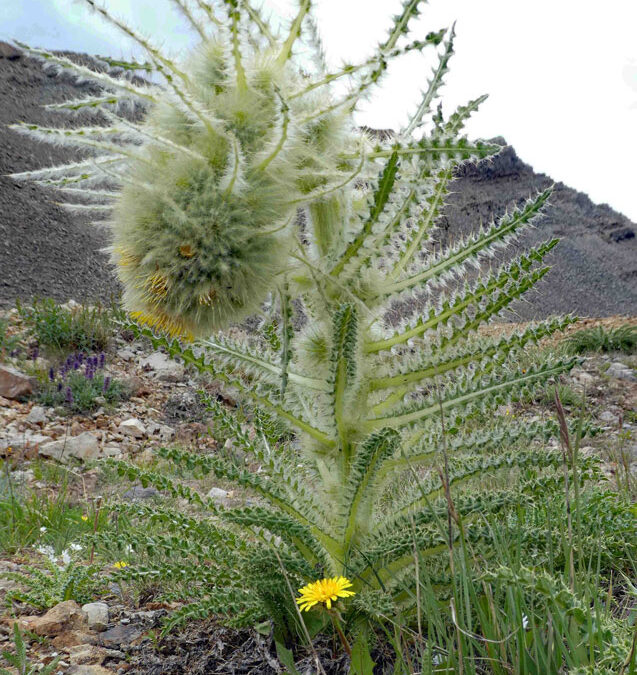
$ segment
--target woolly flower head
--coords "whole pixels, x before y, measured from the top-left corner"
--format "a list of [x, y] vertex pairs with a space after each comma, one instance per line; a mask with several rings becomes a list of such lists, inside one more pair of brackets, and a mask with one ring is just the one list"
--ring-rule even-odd
[[144, 124], [144, 132], [151, 141], [142, 144], [130, 164], [115, 210], [112, 257], [124, 288], [124, 305], [140, 320], [175, 334], [206, 335], [255, 312], [289, 264], [289, 253], [294, 241], [294, 223], [298, 207], [331, 185], [353, 166], [337, 157], [347, 146], [355, 147], [347, 117], [335, 113], [312, 119], [319, 104], [316, 94], [297, 95], [309, 86], [288, 61], [276, 59], [276, 49], [246, 55], [240, 66], [231, 64], [231, 47], [220, 37], [203, 43], [186, 68], [187, 80], [185, 87], [193, 110], [185, 111], [172, 100], [156, 105]]
[[324, 603], [328, 609], [331, 609], [331, 604], [339, 598], [345, 598], [355, 595], [354, 591], [346, 590], [352, 587], [352, 583], [346, 577], [340, 576], [339, 577], [325, 578], [309, 584], [298, 590], [301, 595], [296, 601], [299, 605], [302, 611], [308, 611], [314, 606], [319, 603]]

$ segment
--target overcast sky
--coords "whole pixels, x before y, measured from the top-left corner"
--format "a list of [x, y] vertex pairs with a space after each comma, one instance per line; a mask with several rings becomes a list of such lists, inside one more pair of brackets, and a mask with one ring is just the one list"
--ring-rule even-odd
[[[588, 194], [596, 202], [606, 202], [637, 222], [637, 0], [443, 0], [431, 0], [423, 9], [414, 38], [457, 21], [456, 52], [442, 97], [446, 112], [484, 92], [491, 96], [467, 128], [471, 136], [487, 138], [502, 134], [523, 159], [537, 170]], [[134, 48], [76, 0], [0, 0], [0, 39], [17, 38], [34, 45], [130, 57]], [[401, 6], [400, 0], [315, 0], [316, 13], [330, 63], [363, 59], [383, 37], [390, 18]], [[397, 128], [415, 106], [434, 62], [431, 51], [422, 57], [416, 56], [403, 59], [358, 115], [359, 123], [382, 128]], [[176, 52], [187, 50], [193, 39], [187, 27], [171, 9], [169, 0], [104, 0], [119, 16], [131, 18], [160, 44]], [[294, 0], [261, 0], [267, 8], [288, 16]]]

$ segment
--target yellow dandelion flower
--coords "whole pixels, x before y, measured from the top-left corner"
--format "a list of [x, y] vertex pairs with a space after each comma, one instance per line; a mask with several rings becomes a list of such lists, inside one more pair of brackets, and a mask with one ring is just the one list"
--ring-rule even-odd
[[86, 522], [89, 519], [87, 515], [82, 515], [81, 518], [81, 520]]
[[352, 585], [351, 581], [341, 575], [341, 577], [325, 578], [309, 584], [298, 590], [301, 595], [296, 601], [299, 604], [302, 611], [308, 611], [315, 605], [319, 603], [325, 603], [327, 608], [330, 609], [332, 602], [338, 599], [353, 596], [355, 592], [348, 590]]
[[113, 564], [113, 566], [117, 569], [122, 569], [128, 566], [128, 564], [124, 561], [119, 561]]

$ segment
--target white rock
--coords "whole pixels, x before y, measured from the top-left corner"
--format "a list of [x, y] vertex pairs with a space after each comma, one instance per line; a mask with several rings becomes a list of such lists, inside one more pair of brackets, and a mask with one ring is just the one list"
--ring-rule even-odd
[[581, 384], [588, 386], [593, 384], [595, 380], [594, 376], [587, 372], [583, 371], [577, 375], [577, 378]]
[[32, 363], [33, 367], [39, 370], [47, 372], [51, 366], [50, 362], [42, 357], [38, 357]]
[[11, 473], [11, 479], [16, 483], [27, 483], [31, 482], [34, 478], [34, 472], [30, 469], [25, 470], [16, 470]]
[[217, 487], [212, 487], [207, 494], [207, 497], [212, 500], [223, 506], [229, 506], [230, 504], [231, 493], [227, 491]]
[[61, 305], [62, 308], [67, 310], [68, 311], [72, 311], [77, 309], [81, 307], [80, 303], [77, 302], [73, 299], [69, 299], [67, 302]]
[[47, 417], [45, 408], [41, 406], [34, 406], [26, 417], [26, 421], [35, 424], [43, 424], [47, 422]]
[[85, 461], [97, 458], [100, 454], [100, 448], [98, 440], [92, 433], [87, 431], [77, 436], [58, 440], [43, 444], [39, 449], [39, 455], [57, 460], [63, 463], [67, 463], [70, 457]]
[[185, 371], [184, 367], [161, 352], [155, 352], [149, 356], [140, 360], [140, 366], [151, 371], [160, 381], [175, 382], [183, 379]]
[[102, 452], [102, 456], [106, 457], [110, 457], [118, 459], [122, 457], [122, 449], [120, 445], [114, 444], [108, 444], [103, 446]]
[[161, 441], [170, 441], [174, 439], [175, 435], [175, 431], [172, 427], [158, 423], [150, 422], [147, 428], [147, 433], [149, 438], [154, 438]]
[[135, 353], [131, 350], [127, 348], [124, 348], [116, 351], [116, 353], [118, 358], [122, 360], [127, 362], [135, 360]]
[[606, 422], [611, 424], [615, 424], [619, 421], [618, 420], [617, 416], [612, 413], [613, 412], [607, 410], [603, 412], [599, 415], [599, 419], [604, 422]]
[[143, 464], [149, 464], [153, 462], [155, 458], [153, 451], [149, 447], [140, 453], [136, 458], [137, 462]]
[[145, 425], [138, 418], [131, 418], [122, 422], [118, 427], [118, 431], [124, 435], [138, 439], [142, 439], [146, 436], [147, 432]]
[[630, 368], [624, 364], [620, 362], [613, 362], [605, 373], [611, 377], [619, 379], [623, 379], [631, 381], [637, 381], [637, 379]]
[[86, 613], [89, 627], [90, 628], [96, 631], [102, 631], [107, 629], [109, 618], [109, 609], [107, 604], [103, 602], [93, 602], [82, 605], [82, 610]]
[[[37, 447], [43, 444], [50, 442], [51, 438], [50, 437], [35, 433], [24, 432], [14, 436], [9, 436], [3, 439], [0, 439], [0, 452], [5, 451], [10, 447], [14, 451]], [[7, 431], [11, 431], [12, 425], [8, 425]]]

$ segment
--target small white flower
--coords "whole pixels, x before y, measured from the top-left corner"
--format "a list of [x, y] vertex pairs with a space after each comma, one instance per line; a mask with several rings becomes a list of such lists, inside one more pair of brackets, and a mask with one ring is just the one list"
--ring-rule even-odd
[[70, 550], [74, 552], [78, 552], [82, 550], [83, 546], [77, 543], [72, 543], [69, 548], [70, 548]]
[[69, 565], [71, 561], [71, 557], [68, 551], [69, 550], [64, 550], [61, 555], [61, 558], [64, 565], [67, 566]]
[[41, 554], [46, 556], [52, 563], [56, 563], [56, 557], [55, 552], [52, 546], [41, 546], [36, 549]]
[[47, 530], [48, 529], [44, 526], [40, 527], [40, 533], [45, 533]]
[[524, 630], [527, 630], [529, 626], [529, 621], [527, 616], [525, 615], [523, 615], [522, 620], [522, 625]]

